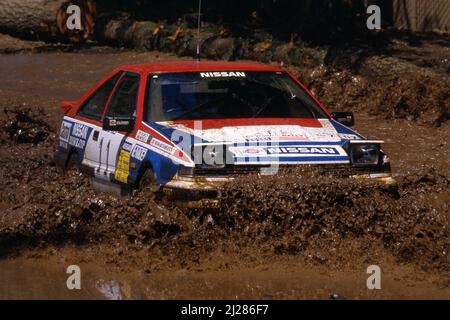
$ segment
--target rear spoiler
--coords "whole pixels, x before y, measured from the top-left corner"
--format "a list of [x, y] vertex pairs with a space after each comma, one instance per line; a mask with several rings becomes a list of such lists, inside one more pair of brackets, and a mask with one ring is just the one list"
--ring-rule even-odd
[[60, 106], [63, 110], [65, 114], [67, 114], [73, 106], [74, 107], [77, 103], [77, 101], [62, 101], [60, 105]]

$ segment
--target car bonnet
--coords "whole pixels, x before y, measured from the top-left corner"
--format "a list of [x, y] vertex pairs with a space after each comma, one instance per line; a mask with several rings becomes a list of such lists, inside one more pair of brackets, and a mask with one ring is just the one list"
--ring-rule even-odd
[[186, 147], [186, 140], [191, 145], [228, 145], [235, 158], [233, 163], [271, 163], [275, 161], [286, 163], [298, 162], [307, 163], [349, 163], [349, 157], [342, 147], [350, 140], [363, 139], [363, 137], [352, 130], [333, 120], [329, 119], [268, 118], [252, 118], [250, 119], [220, 119], [171, 121], [152, 123], [146, 123], [177, 145]]

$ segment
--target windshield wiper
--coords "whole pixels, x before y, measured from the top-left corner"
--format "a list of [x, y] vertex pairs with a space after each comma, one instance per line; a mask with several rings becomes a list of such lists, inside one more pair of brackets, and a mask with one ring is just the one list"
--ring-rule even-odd
[[255, 118], [270, 105], [273, 100], [274, 100], [275, 96], [273, 96], [269, 98], [268, 99], [264, 105], [259, 108], [253, 115], [252, 117]]

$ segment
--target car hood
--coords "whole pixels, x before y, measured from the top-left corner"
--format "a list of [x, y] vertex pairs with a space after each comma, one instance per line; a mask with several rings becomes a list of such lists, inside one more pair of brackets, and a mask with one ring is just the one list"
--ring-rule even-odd
[[303, 142], [340, 142], [351, 139], [362, 139], [360, 135], [333, 120], [327, 119], [291, 119], [269, 118], [259, 118], [257, 119], [236, 119], [204, 120], [198, 121], [194, 120], [172, 121], [153, 123], [153, 127], [163, 134], [167, 139], [172, 140], [176, 136], [185, 133], [194, 137], [199, 141], [207, 143], [235, 143], [258, 142], [290, 142], [294, 141]]
[[364, 138], [348, 128], [333, 120], [327, 119], [291, 119], [269, 118], [259, 118], [257, 119], [228, 119], [195, 121], [195, 120], [172, 121], [152, 123], [146, 123], [175, 144], [180, 141], [180, 136], [184, 142], [186, 135], [196, 144], [222, 144], [235, 145], [231, 149], [235, 157], [235, 162], [243, 162], [250, 163], [248, 157], [254, 157], [250, 162], [265, 163], [270, 163], [277, 157], [277, 161], [286, 162], [330, 162], [349, 163], [349, 157], [342, 147], [349, 140]]

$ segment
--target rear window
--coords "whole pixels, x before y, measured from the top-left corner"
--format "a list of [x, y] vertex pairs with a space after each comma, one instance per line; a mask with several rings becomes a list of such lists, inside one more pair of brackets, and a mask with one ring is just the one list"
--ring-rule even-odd
[[118, 72], [117, 74], [112, 77], [103, 84], [90, 96], [86, 102], [82, 105], [77, 114], [84, 117], [99, 121], [100, 120], [107, 101], [114, 87], [122, 72]]
[[237, 118], [328, 118], [326, 113], [304, 89], [287, 74], [283, 72], [225, 72], [204, 72], [170, 73], [150, 75], [150, 79], [147, 91], [144, 119], [150, 121], [190, 120]]

